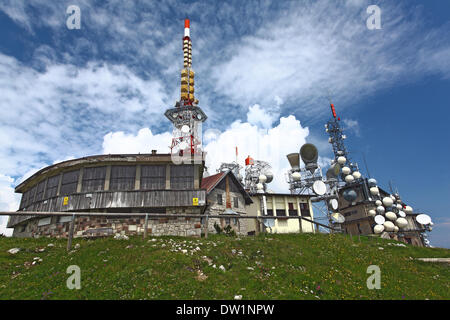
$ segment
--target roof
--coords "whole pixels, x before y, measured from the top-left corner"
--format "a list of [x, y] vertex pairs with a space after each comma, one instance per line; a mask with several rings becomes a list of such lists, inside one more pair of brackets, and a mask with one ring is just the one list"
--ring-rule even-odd
[[220, 181], [222, 180], [226, 173], [224, 172], [219, 172], [221, 173], [217, 173], [217, 174], [202, 178], [201, 187], [202, 189], [206, 189], [207, 193], [209, 194]]
[[222, 180], [223, 180], [225, 176], [229, 175], [243, 195], [245, 199], [247, 204], [251, 203], [253, 202], [250, 196], [241, 183], [229, 169], [228, 171], [217, 173], [217, 174], [202, 178], [201, 187], [201, 189], [206, 189], [208, 195]]

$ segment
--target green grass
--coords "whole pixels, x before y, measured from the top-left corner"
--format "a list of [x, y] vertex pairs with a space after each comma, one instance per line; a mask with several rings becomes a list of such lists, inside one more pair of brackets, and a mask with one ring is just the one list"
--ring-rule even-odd
[[[206, 239], [175, 237], [148, 238], [132, 237], [128, 240], [117, 240], [110, 238], [91, 240], [75, 239], [73, 244], [80, 244], [80, 248], [68, 254], [66, 250], [66, 240], [45, 238], [33, 239], [0, 238], [0, 299], [233, 299], [235, 295], [241, 295], [243, 299], [450, 299], [449, 288], [450, 271], [447, 265], [421, 262], [413, 259], [420, 257], [450, 257], [450, 250], [434, 248], [400, 247], [387, 244], [395, 241], [361, 237], [361, 244], [355, 236], [352, 242], [348, 236], [319, 234], [294, 234], [290, 235], [265, 235], [237, 238], [213, 235]], [[69, 290], [66, 286], [66, 268], [71, 265], [78, 265], [81, 269], [81, 290]], [[381, 290], [367, 290], [366, 281], [369, 276], [366, 272], [369, 265], [378, 265], [381, 270]], [[6, 251], [15, 247], [22, 248], [17, 254], [11, 255]], [[28, 265], [36, 257], [40, 257], [43, 261], [34, 265]], [[198, 271], [208, 277], [203, 280], [198, 279]], [[191, 250], [198, 246], [200, 250], [191, 254]], [[211, 266], [202, 256], [212, 260]], [[226, 268], [225, 272], [219, 269], [220, 264]], [[182, 248], [175, 252], [174, 246]], [[47, 247], [52, 242], [55, 247]], [[46, 248], [42, 253], [38, 248]], [[188, 250], [186, 255], [181, 249]]]

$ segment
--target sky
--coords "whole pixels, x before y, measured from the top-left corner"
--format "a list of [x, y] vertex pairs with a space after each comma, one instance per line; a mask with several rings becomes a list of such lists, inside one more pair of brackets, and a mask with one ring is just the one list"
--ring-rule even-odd
[[[182, 54], [183, 19], [190, 18], [194, 69], [196, 73], [196, 96], [208, 118], [202, 128], [209, 172], [214, 174], [221, 162], [235, 161], [235, 145], [239, 149], [238, 160], [242, 165], [246, 155], [270, 162], [276, 178], [268, 187], [275, 191], [288, 191], [285, 174], [289, 168], [285, 155], [297, 151], [306, 141], [318, 146], [321, 165], [326, 166], [333, 155], [323, 124], [330, 119], [329, 98], [333, 101], [347, 136], [346, 144], [352, 159], [358, 163], [364, 176], [375, 177], [382, 188], [389, 190], [389, 182], [416, 211], [429, 214], [435, 224], [429, 238], [432, 245], [450, 248], [450, 216], [448, 212], [450, 178], [447, 160], [450, 156], [448, 123], [450, 113], [450, 1], [377, 1], [371, 0], [263, 1], [94, 1], [0, 0], [0, 210], [17, 210], [21, 195], [13, 193], [15, 186], [41, 168], [61, 161], [95, 154], [147, 152], [169, 152], [172, 126], [163, 113], [179, 99], [179, 84]], [[81, 11], [80, 29], [68, 29], [67, 7], [77, 5]], [[367, 20], [372, 14], [366, 10], [371, 4], [381, 8], [380, 29], [368, 29]], [[11, 234], [11, 229], [5, 229], [7, 218], [0, 219], [0, 232]]]

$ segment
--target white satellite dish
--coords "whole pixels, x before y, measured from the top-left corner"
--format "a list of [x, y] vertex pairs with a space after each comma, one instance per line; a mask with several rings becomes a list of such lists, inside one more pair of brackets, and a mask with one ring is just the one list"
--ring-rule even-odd
[[312, 187], [314, 192], [318, 195], [323, 195], [325, 194], [327, 189], [325, 183], [323, 182], [324, 181], [318, 180], [314, 182]]
[[346, 175], [350, 174], [351, 170], [349, 167], [344, 166], [342, 169], [341, 168], [343, 174]]
[[263, 219], [263, 224], [267, 227], [272, 228], [270, 227], [274, 227], [275, 223], [274, 219]]
[[184, 125], [181, 127], [181, 131], [184, 133], [188, 133], [190, 130], [189, 126], [188, 125]]
[[380, 200], [376, 200], [375, 202], [376, 206], [382, 206], [382, 202]]
[[339, 157], [338, 157], [337, 161], [340, 165], [344, 165], [347, 161], [347, 159], [345, 157], [341, 156]]
[[337, 212], [336, 212], [332, 214], [331, 217], [332, 220], [338, 223], [344, 223], [345, 221], [345, 217], [341, 214]]
[[405, 212], [404, 212], [400, 210], [398, 213], [398, 214], [401, 218], [405, 218], [406, 216]]
[[377, 224], [374, 228], [374, 233], [378, 234], [384, 231], [384, 226], [382, 225]]
[[182, 150], [185, 150], [188, 146], [188, 144], [184, 141], [183, 141], [179, 144], [179, 148]]
[[427, 225], [431, 223], [431, 217], [425, 214], [418, 214], [420, 215], [416, 216], [416, 221], [421, 224], [423, 225]]
[[391, 211], [389, 211], [385, 213], [385, 217], [388, 218], [388, 219], [393, 221], [397, 219], [397, 217], [395, 213]]
[[338, 208], [338, 201], [335, 199], [331, 199], [329, 202], [329, 203], [333, 210], [337, 210]]
[[377, 224], [379, 225], [383, 225], [385, 223], [385, 219], [384, 216], [378, 215], [374, 217], [374, 219]]

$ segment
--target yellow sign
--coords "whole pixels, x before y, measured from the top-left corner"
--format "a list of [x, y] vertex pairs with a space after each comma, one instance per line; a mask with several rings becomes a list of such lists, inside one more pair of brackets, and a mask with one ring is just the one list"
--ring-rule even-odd
[[199, 202], [198, 198], [193, 198], [193, 204], [194, 206], [198, 206]]
[[64, 197], [63, 201], [63, 205], [67, 205], [68, 203], [69, 197]]

